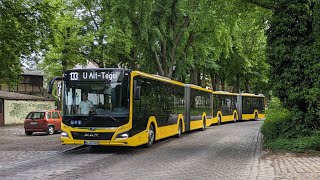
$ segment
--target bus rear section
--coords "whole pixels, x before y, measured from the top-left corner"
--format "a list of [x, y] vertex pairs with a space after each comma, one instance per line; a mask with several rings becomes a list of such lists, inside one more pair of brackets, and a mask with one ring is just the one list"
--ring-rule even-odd
[[265, 117], [265, 96], [261, 94], [255, 94], [243, 93], [238, 95], [238, 101], [241, 102], [238, 107], [239, 115], [240, 119], [243, 120], [253, 120], [264, 119]]

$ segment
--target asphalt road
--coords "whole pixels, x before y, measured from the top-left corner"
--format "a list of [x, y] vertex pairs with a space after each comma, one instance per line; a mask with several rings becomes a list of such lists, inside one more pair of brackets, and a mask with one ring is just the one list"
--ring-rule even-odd
[[114, 147], [92, 148], [88, 147], [70, 151], [65, 151], [76, 146], [66, 146], [60, 145], [60, 134], [49, 136], [40, 133], [32, 136], [24, 136], [22, 127], [10, 127], [0, 129], [0, 179], [102, 179], [215, 179], [256, 179], [257, 173], [259, 173], [256, 168], [261, 150], [261, 134], [258, 132], [263, 121], [246, 121], [244, 122], [230, 123], [217, 126], [208, 127], [205, 131], [195, 131], [183, 134], [180, 138], [170, 138], [159, 141], [150, 148], [126, 148]]

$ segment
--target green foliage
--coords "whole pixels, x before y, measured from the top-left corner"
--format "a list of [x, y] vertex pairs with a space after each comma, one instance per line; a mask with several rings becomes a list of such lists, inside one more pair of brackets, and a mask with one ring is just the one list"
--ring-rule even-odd
[[320, 151], [320, 133], [305, 137], [301, 137], [294, 139], [279, 138], [274, 141], [272, 141], [265, 143], [265, 147], [270, 149], [279, 151], [284, 150], [289, 151], [303, 153], [301, 152]]
[[77, 10], [76, 12], [74, 8], [74, 4], [70, 3], [66, 3], [65, 1], [58, 0], [56, 1], [51, 1], [51, 6], [55, 6], [56, 10], [54, 18], [51, 19], [50, 24], [52, 28], [51, 33], [51, 38], [47, 39], [48, 49], [45, 55], [44, 61], [40, 65], [40, 69], [46, 72], [47, 76], [51, 77], [56, 76], [61, 76], [64, 71], [70, 68], [72, 68], [77, 64], [86, 64], [85, 52], [90, 40], [94, 39], [89, 36], [84, 36], [82, 31], [85, 25], [77, 15]]
[[275, 98], [273, 98], [269, 105], [267, 110], [266, 111], [266, 119], [264, 122], [263, 126], [261, 127], [261, 131], [264, 136], [264, 140], [268, 142], [276, 139], [286, 134], [292, 127], [292, 117], [290, 113], [287, 109], [283, 108], [279, 99]]
[[[108, 1], [94, 0], [90, 1], [84, 0], [67, 0], [37, 1], [25, 0], [21, 1], [3, 1], [2, 6], [6, 8], [6, 4], [12, 4], [19, 8], [13, 9], [11, 18], [20, 13], [20, 8], [31, 13], [36, 9], [36, 13], [43, 15], [39, 19], [33, 17], [28, 21], [22, 21], [27, 24], [26, 31], [13, 35], [31, 43], [19, 45], [21, 51], [14, 52], [9, 50], [0, 56], [6, 59], [13, 59], [7, 55], [14, 55], [17, 61], [9, 62], [5, 66], [19, 67], [19, 56], [28, 55], [27, 51], [38, 53], [43, 52], [44, 58], [40, 65], [38, 69], [42, 70], [49, 77], [60, 75], [67, 69], [72, 68], [76, 63], [84, 64], [87, 60], [95, 62], [99, 67], [125, 67], [158, 74], [190, 83], [201, 78], [205, 80], [208, 75], [215, 74], [219, 75], [228, 86], [235, 86], [234, 84], [250, 83], [254, 89], [260, 90], [269, 81], [265, 73], [268, 67], [265, 62], [265, 45], [266, 38], [264, 32], [266, 26], [265, 22], [270, 16], [270, 11], [239, 0], [226, 1], [222, 0], [186, 0], [176, 1], [162, 0], [122, 1], [112, 0]], [[17, 76], [19, 71], [11, 71], [10, 75]], [[18, 42], [19, 38], [11, 42]], [[36, 44], [36, 48], [29, 48]], [[27, 58], [26, 62], [33, 61]], [[8, 46], [13, 47], [14, 43]]]
[[[319, 29], [319, 1], [291, 1], [279, 0], [274, 10], [274, 14], [268, 33], [268, 42], [267, 59], [271, 66], [270, 76], [274, 92], [288, 109], [292, 112], [292, 123], [304, 133], [309, 132], [320, 130], [320, 104], [320, 88], [319, 84], [320, 80], [319, 75]], [[291, 130], [295, 131], [296, 129]]]
[[303, 122], [298, 122], [297, 119], [301, 118], [301, 112], [300, 114], [295, 111], [290, 111], [282, 106], [281, 101], [277, 98], [273, 98], [268, 107], [266, 114], [266, 119], [261, 129], [263, 135], [265, 147], [274, 150], [286, 150], [296, 152], [301, 152], [313, 150], [318, 152], [320, 149], [320, 135], [319, 131], [310, 131]]
[[21, 72], [21, 67], [20, 58], [24, 55], [29, 55], [35, 51], [38, 51], [46, 45], [40, 41], [49, 35], [48, 32], [49, 26], [48, 22], [51, 17], [52, 8], [48, 4], [47, 0], [42, 1], [22, 0], [2, 0], [0, 3], [0, 64], [1, 69], [0, 72], [0, 84], [5, 83], [11, 85], [15, 85], [19, 80], [19, 76]]

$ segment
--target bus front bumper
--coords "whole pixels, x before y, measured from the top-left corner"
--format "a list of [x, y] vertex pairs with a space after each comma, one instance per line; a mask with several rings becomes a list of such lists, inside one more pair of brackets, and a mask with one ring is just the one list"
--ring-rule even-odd
[[80, 139], [82, 140], [76, 139], [74, 139], [71, 137], [70, 136], [66, 137], [61, 136], [61, 141], [62, 145], [88, 145], [92, 146], [96, 145], [105, 146], [137, 146], [145, 144], [148, 142], [148, 132], [146, 131], [144, 131], [131, 137], [125, 138], [113, 138], [110, 140], [86, 140]]

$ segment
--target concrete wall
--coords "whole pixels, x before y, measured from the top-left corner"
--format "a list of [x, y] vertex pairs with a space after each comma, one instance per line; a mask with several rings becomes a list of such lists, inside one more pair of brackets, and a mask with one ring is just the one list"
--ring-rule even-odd
[[55, 107], [54, 101], [46, 101], [18, 100], [4, 100], [4, 123], [5, 125], [14, 124], [21, 124], [23, 123], [25, 118], [30, 111], [41, 110], [45, 110], [54, 109]]

